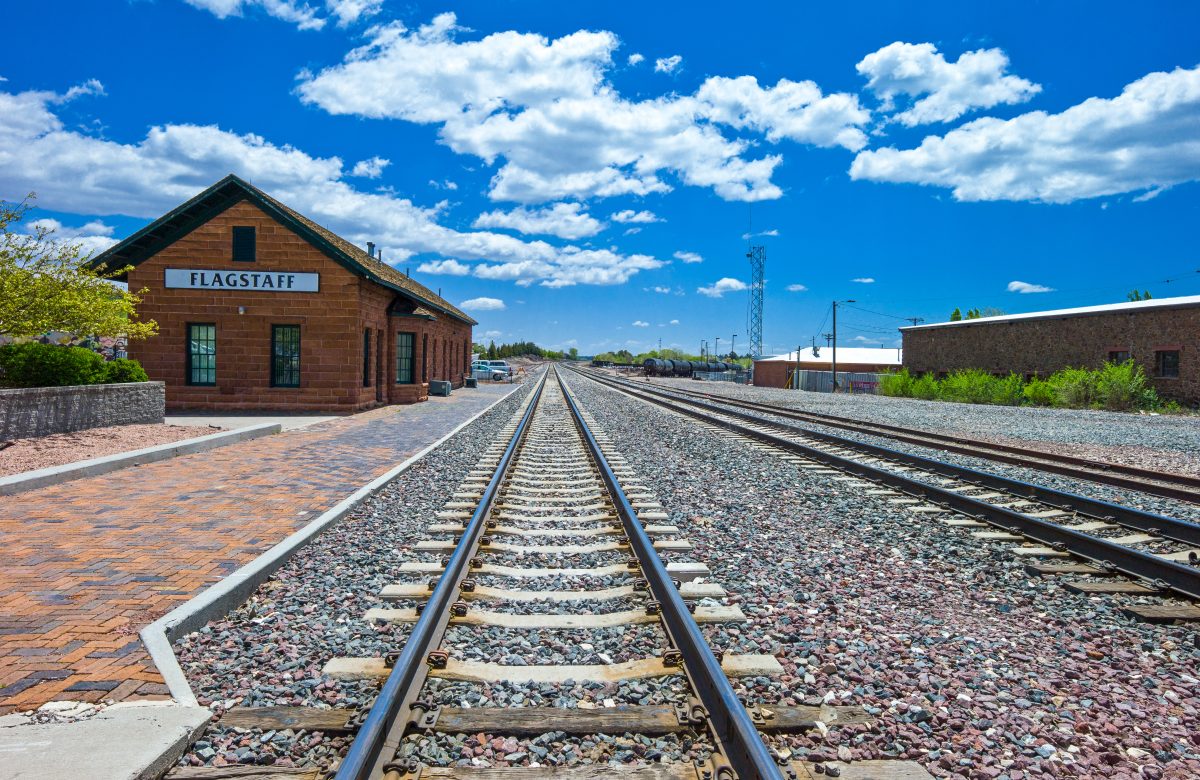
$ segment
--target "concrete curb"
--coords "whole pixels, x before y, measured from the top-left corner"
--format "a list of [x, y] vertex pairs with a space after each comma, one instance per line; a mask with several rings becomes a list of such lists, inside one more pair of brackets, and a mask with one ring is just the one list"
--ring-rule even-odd
[[186, 706], [199, 706], [194, 694], [171, 647], [175, 639], [199, 629], [212, 620], [227, 613], [247, 599], [259, 585], [296, 553], [325, 530], [339, 522], [360, 503], [377, 492], [417, 462], [506, 399], [521, 385], [516, 385], [512, 389], [460, 424], [439, 439], [356, 491], [321, 515], [256, 558], [141, 630], [140, 637], [176, 702]]
[[74, 480], [104, 474], [127, 467], [160, 461], [184, 455], [197, 453], [278, 433], [282, 425], [266, 423], [228, 431], [221, 431], [208, 435], [73, 463], [18, 474], [0, 478], [0, 496], [6, 496]]

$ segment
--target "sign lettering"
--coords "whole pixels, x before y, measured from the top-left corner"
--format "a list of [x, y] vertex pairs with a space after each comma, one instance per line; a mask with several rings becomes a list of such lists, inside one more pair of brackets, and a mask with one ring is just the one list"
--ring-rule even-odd
[[167, 268], [165, 272], [164, 286], [168, 288], [224, 290], [238, 290], [284, 292], [319, 292], [319, 274], [302, 272], [261, 272], [173, 269]]

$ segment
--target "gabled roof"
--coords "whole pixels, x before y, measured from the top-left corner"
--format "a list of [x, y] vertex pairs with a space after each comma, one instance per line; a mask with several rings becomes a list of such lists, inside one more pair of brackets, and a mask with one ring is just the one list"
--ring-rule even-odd
[[[897, 348], [880, 348], [848, 347], [838, 346], [837, 353], [839, 364], [901, 365], [901, 350]], [[797, 354], [801, 363], [815, 363], [832, 364], [832, 346], [818, 347], [818, 354], [814, 356], [812, 347], [803, 348], [799, 353], [793, 351], [786, 354], [763, 359], [759, 361], [797, 362]]]
[[1200, 296], [1185, 296], [1179, 297], [1124, 302], [1083, 307], [987, 317], [903, 327], [899, 328], [903, 332], [936, 328], [983, 325], [1024, 320], [1053, 319], [1109, 313], [1131, 313], [1142, 310], [1166, 308], [1183, 308], [1200, 306]]
[[196, 196], [92, 259], [92, 265], [105, 264], [111, 267], [136, 266], [240, 201], [247, 200], [302, 237], [333, 260], [359, 276], [401, 293], [430, 308], [472, 325], [479, 324], [474, 319], [407, 275], [373, 257], [364, 250], [283, 204], [235, 175], [230, 174]]

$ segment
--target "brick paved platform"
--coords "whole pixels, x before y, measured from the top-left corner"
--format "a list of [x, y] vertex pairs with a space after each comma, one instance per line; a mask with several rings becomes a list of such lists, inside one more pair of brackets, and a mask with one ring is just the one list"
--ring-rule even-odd
[[166, 698], [167, 690], [136, 635], [140, 629], [286, 537], [377, 476], [432, 443], [506, 393], [512, 386], [485, 386], [411, 406], [385, 408], [209, 452], [123, 470], [0, 499], [0, 714], [34, 708], [52, 700]]

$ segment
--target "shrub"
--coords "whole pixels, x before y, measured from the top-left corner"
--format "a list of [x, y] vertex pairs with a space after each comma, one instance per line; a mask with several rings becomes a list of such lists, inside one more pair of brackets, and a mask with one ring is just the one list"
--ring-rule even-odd
[[1026, 402], [1038, 406], [1053, 406], [1056, 402], [1057, 398], [1057, 394], [1054, 388], [1048, 381], [1036, 377], [1024, 385], [1022, 393]]
[[940, 383], [940, 397], [945, 400], [955, 401], [978, 404], [991, 402], [996, 393], [996, 386], [999, 381], [990, 374], [979, 369], [966, 369], [953, 372]]
[[912, 397], [913, 378], [907, 368], [902, 368], [899, 372], [880, 375], [879, 391], [882, 395], [894, 397]]
[[106, 384], [144, 382], [149, 381], [148, 376], [137, 360], [124, 358], [118, 358], [105, 363], [102, 382]]
[[989, 402], [998, 405], [1020, 405], [1024, 399], [1024, 382], [1023, 377], [1011, 372], [1007, 377], [996, 379], [993, 385], [993, 394]]
[[0, 371], [3, 375], [3, 382], [10, 387], [43, 387], [93, 384], [103, 380], [104, 372], [104, 359], [98, 354], [82, 347], [67, 347], [30, 342], [0, 346]]
[[1065, 368], [1051, 375], [1048, 380], [1056, 392], [1056, 405], [1076, 408], [1089, 408], [1097, 403], [1096, 372], [1083, 368]]
[[1156, 391], [1148, 385], [1143, 368], [1132, 360], [1121, 363], [1106, 363], [1096, 374], [1096, 386], [1097, 400], [1106, 408], [1112, 410], [1151, 409], [1158, 407], [1159, 401]]
[[939, 382], [932, 373], [927, 373], [912, 382], [911, 389], [911, 393], [912, 397], [924, 400], [937, 400], [940, 396]]

